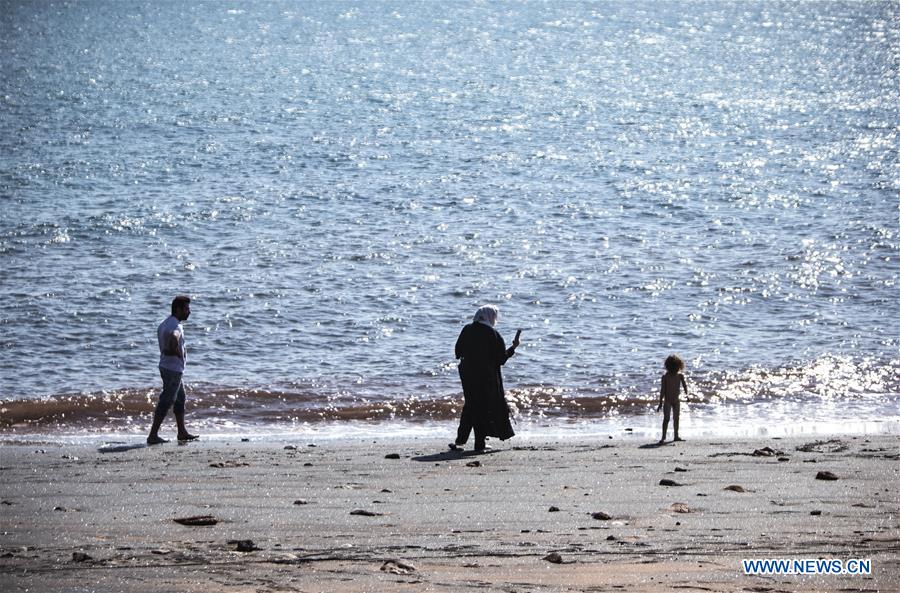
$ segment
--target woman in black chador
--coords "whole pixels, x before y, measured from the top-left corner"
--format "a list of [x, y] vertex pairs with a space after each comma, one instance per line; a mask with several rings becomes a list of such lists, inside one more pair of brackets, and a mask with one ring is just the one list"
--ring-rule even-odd
[[485, 451], [485, 437], [495, 437], [505, 440], [514, 436], [507, 403], [505, 399], [500, 367], [513, 355], [519, 343], [520, 331], [516, 335], [511, 347], [507, 349], [504, 340], [494, 328], [500, 312], [495, 305], [485, 305], [478, 309], [474, 317], [474, 321], [463, 328], [456, 343], [455, 350], [456, 357], [461, 360], [459, 370], [465, 400], [456, 440], [449, 448], [456, 450], [466, 443], [470, 432], [474, 429], [475, 435], [474, 451]]

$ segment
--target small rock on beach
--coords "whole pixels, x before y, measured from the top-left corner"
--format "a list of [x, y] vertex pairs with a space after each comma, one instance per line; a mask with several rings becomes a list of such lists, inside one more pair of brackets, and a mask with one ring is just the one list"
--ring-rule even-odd
[[775, 450], [770, 447], [762, 447], [764, 448], [754, 450], [752, 454], [754, 456], [758, 456], [771, 457], [779, 455], [783, 455], [783, 452]]
[[415, 566], [404, 561], [400, 560], [395, 560], [391, 559], [384, 562], [380, 569], [382, 571], [400, 575], [413, 573], [417, 570]]
[[363, 516], [375, 517], [376, 516], [383, 516], [384, 513], [375, 512], [361, 509], [350, 511], [350, 515]]
[[562, 564], [563, 560], [560, 554], [556, 552], [552, 552], [548, 554], [542, 559], [548, 562], [558, 564]]
[[249, 539], [243, 540], [229, 540], [227, 544], [235, 546], [235, 551], [240, 552], [252, 552], [260, 549], [254, 545], [253, 541]]
[[200, 516], [194, 516], [172, 519], [177, 523], [187, 526], [209, 526], [218, 524], [218, 519], [210, 515], [202, 515]]

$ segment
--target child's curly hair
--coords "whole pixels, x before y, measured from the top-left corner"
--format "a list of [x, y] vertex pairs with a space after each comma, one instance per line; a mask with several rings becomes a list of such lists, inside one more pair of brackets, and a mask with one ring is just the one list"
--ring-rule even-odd
[[671, 354], [665, 359], [664, 366], [668, 372], [672, 373], [676, 373], [681, 372], [684, 368], [684, 362], [679, 356], [675, 354]]

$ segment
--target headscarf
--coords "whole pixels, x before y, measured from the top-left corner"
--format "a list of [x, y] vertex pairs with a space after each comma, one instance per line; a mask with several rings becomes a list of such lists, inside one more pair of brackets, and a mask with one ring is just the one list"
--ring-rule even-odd
[[495, 325], [499, 316], [499, 311], [497, 306], [488, 304], [480, 307], [476, 312], [474, 316], [474, 322], [479, 322], [492, 327]]

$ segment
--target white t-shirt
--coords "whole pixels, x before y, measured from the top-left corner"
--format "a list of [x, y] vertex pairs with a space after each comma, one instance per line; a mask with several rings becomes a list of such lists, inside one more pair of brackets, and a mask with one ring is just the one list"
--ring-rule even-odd
[[[170, 316], [158, 326], [158, 341], [160, 352], [159, 368], [184, 373], [186, 353], [183, 327], [178, 319], [174, 316]], [[166, 346], [172, 335], [177, 331], [178, 333], [178, 340], [181, 357], [170, 355], [165, 355]]]

